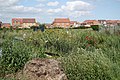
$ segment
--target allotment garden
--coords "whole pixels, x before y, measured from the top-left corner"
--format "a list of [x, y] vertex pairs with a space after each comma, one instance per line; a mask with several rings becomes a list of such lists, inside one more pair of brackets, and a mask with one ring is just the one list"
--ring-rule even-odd
[[68, 78], [68, 80], [120, 80], [120, 35], [118, 34], [107, 34], [103, 32], [94, 31], [91, 29], [47, 29], [43, 32], [39, 31], [25, 30], [1, 30], [0, 33], [0, 79], [7, 80], [16, 80], [14, 79], [8, 79], [4, 77], [9, 74], [15, 74], [21, 70], [22, 70], [26, 62], [32, 59], [37, 58], [52, 58], [60, 61], [65, 72]]

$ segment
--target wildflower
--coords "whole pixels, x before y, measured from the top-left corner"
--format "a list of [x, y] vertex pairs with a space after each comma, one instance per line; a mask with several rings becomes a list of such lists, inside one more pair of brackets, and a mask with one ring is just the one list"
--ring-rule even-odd
[[49, 41], [47, 40], [44, 42], [47, 43]]
[[87, 44], [86, 48], [90, 47], [91, 45], [92, 44]]
[[86, 40], [89, 40], [89, 36], [86, 36]]
[[26, 36], [26, 34], [23, 34], [23, 38], [27, 37]]

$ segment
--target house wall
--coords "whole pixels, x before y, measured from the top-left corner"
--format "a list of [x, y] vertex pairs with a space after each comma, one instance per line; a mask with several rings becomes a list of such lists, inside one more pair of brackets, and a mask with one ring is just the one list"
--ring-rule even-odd
[[37, 25], [35, 21], [34, 23], [29, 21], [33, 20], [32, 21], [35, 19], [27, 19], [19, 18], [15, 18], [13, 19], [12, 20], [12, 25], [15, 29], [15, 27], [22, 28], [30, 28], [32, 26], [36, 26]]
[[53, 26], [55, 27], [68, 28], [70, 27], [70, 23], [54, 23]]
[[17, 19], [12, 19], [12, 26], [15, 27], [22, 27], [22, 21], [23, 23], [22, 19], [19, 19], [15, 18]]
[[22, 26], [24, 28], [29, 28], [33, 26], [36, 26], [38, 24], [34, 23], [23, 23]]
[[7, 28], [10, 28], [11, 25], [9, 24], [2, 24], [2, 26], [0, 27], [5, 28], [3, 27]]

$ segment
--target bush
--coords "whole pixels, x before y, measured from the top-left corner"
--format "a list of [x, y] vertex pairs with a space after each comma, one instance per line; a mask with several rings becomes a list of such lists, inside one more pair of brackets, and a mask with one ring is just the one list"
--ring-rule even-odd
[[7, 39], [6, 41], [5, 39], [2, 45], [2, 57], [0, 57], [0, 76], [3, 76], [10, 73], [14, 73], [18, 71], [19, 70], [21, 70], [26, 62], [33, 58], [43, 58], [45, 57], [43, 53], [41, 48], [37, 48], [38, 49], [40, 50], [36, 50], [36, 48], [37, 47], [30, 46], [25, 44], [24, 41], [20, 41], [18, 40], [19, 41], [15, 40], [11, 40], [13, 39], [9, 40]]
[[99, 31], [99, 25], [91, 25], [92, 29], [96, 31]]
[[[78, 52], [74, 53], [73, 53], [67, 57], [61, 58], [63, 66], [64, 69], [66, 73], [69, 80], [118, 80], [120, 79], [120, 75], [119, 77], [120, 73], [119, 72], [120, 68], [116, 65], [116, 66], [115, 68], [115, 64], [112, 63], [109, 59], [110, 58], [107, 58], [105, 54], [102, 54], [104, 53], [100, 51], [102, 50], [96, 50], [95, 52], [91, 52], [81, 49], [79, 49]], [[116, 71], [117, 70], [119, 71]]]
[[79, 26], [81, 27], [74, 27], [71, 29], [87, 29], [87, 27], [83, 26]]

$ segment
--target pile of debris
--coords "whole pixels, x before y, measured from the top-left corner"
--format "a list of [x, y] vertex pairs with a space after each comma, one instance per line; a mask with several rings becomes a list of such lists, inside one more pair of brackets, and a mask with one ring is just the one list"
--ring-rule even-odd
[[24, 77], [25, 80], [68, 80], [63, 70], [60, 66], [60, 62], [57, 61], [53, 59], [34, 59], [30, 61], [26, 63], [26, 64], [23, 70], [22, 75], [22, 79]]

